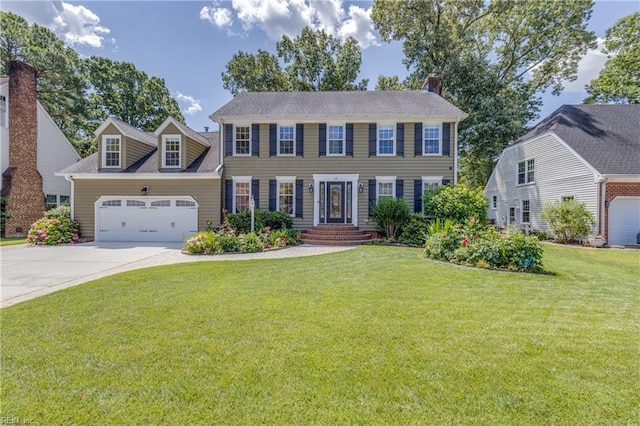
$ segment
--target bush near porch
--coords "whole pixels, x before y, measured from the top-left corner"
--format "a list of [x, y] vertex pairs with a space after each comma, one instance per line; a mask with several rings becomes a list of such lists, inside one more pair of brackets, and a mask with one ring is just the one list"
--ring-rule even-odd
[[45, 212], [44, 217], [36, 221], [31, 227], [27, 235], [27, 243], [34, 245], [46, 245], [73, 244], [80, 241], [79, 224], [70, 218], [70, 206], [61, 206]]

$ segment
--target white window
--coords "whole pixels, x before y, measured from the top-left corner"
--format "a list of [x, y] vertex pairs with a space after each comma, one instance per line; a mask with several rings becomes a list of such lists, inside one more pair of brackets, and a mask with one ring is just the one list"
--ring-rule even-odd
[[70, 196], [66, 195], [48, 194], [47, 193], [46, 198], [47, 210], [55, 208], [62, 205], [70, 205]]
[[423, 186], [422, 191], [424, 194], [424, 191], [437, 188], [438, 186], [442, 184], [443, 176], [422, 176], [422, 182]]
[[6, 96], [2, 95], [0, 95], [0, 126], [3, 127], [8, 127], [7, 106], [7, 101]]
[[239, 156], [247, 156], [251, 155], [251, 126], [246, 126], [234, 126], [234, 155]]
[[561, 196], [561, 202], [565, 202], [575, 200], [575, 196], [571, 195], [563, 195], [565, 196]]
[[384, 197], [395, 197], [396, 181], [396, 176], [376, 176], [377, 200]]
[[522, 223], [526, 224], [530, 223], [530, 201], [528, 200], [522, 200], [522, 206], [521, 213]]
[[535, 180], [535, 159], [527, 159], [529, 160], [522, 161], [518, 163], [518, 170], [517, 179], [518, 185], [533, 183]]
[[493, 195], [491, 201], [491, 206], [492, 210], [496, 210], [497, 208], [497, 195]]
[[233, 177], [233, 211], [236, 213], [249, 209], [250, 205], [251, 195], [251, 177]]
[[103, 167], [108, 168], [119, 168], [121, 163], [121, 139], [119, 135], [103, 135], [102, 140], [102, 160]]
[[295, 126], [291, 125], [280, 125], [278, 129], [278, 155], [282, 155], [286, 156], [291, 155], [295, 155]]
[[379, 125], [377, 129], [377, 134], [378, 138], [377, 143], [377, 155], [395, 155], [395, 148], [394, 125]]
[[277, 204], [276, 206], [277, 210], [285, 213], [294, 216], [295, 212], [295, 181], [296, 177], [280, 177], [276, 176], [277, 184], [277, 196], [276, 200]]
[[423, 155], [429, 156], [430, 155], [441, 155], [441, 132], [440, 125], [423, 124]]
[[345, 130], [344, 125], [327, 125], [327, 151], [328, 155], [342, 156], [345, 155]]
[[181, 135], [162, 135], [163, 151], [163, 167], [172, 168], [181, 167]]

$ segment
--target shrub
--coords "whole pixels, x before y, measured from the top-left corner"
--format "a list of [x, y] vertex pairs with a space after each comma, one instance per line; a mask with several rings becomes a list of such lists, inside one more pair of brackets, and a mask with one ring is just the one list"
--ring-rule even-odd
[[45, 211], [44, 216], [45, 218], [62, 217], [66, 217], [70, 218], [71, 216], [71, 209], [69, 205], [63, 205], [56, 207], [49, 210]]
[[445, 220], [436, 220], [430, 223], [427, 228], [427, 237], [425, 241], [425, 255], [430, 258], [440, 260], [448, 260], [448, 255], [454, 251], [459, 245], [462, 237], [459, 225], [455, 225], [450, 218]]
[[205, 230], [197, 233], [186, 241], [184, 245], [184, 250], [190, 253], [209, 254], [220, 254], [224, 251], [221, 246], [219, 236], [211, 230]]
[[232, 253], [240, 251], [240, 242], [237, 236], [233, 235], [218, 235], [218, 239], [221, 250], [225, 253]]
[[264, 243], [256, 233], [252, 232], [247, 234], [239, 236], [240, 244], [240, 252], [244, 253], [248, 253], [262, 251], [265, 247]]
[[399, 235], [398, 241], [402, 244], [413, 246], [420, 246], [424, 245], [427, 234], [427, 230], [430, 220], [426, 218], [420, 213], [412, 213], [408, 222], [402, 227], [400, 237]]
[[377, 230], [389, 238], [396, 238], [401, 228], [410, 220], [410, 210], [406, 201], [404, 198], [382, 197], [377, 203], [373, 205], [372, 212], [372, 218], [376, 221]]
[[8, 216], [6, 212], [6, 205], [7, 199], [4, 197], [0, 197], [0, 235], [4, 235], [6, 219], [8, 218]]
[[80, 240], [79, 228], [79, 224], [68, 217], [62, 216], [48, 218], [42, 218], [36, 221], [28, 232], [27, 238], [27, 242], [33, 245], [45, 245], [72, 244]]
[[274, 247], [284, 247], [290, 245], [296, 245], [298, 242], [300, 236], [300, 232], [286, 229], [279, 229], [277, 230], [272, 230], [268, 235], [268, 242], [269, 246]]
[[577, 241], [582, 237], [587, 236], [590, 232], [595, 223], [593, 216], [587, 209], [585, 204], [572, 200], [548, 203], [543, 206], [541, 213], [541, 217], [549, 226], [552, 230], [556, 238], [559, 242], [566, 243]]
[[286, 229], [290, 229], [293, 225], [293, 221], [292, 217], [288, 214], [280, 211], [258, 211], [261, 217], [261, 221], [264, 227], [268, 227], [272, 230]]
[[[250, 233], [251, 231], [251, 215], [250, 210], [245, 210], [238, 213], [228, 214], [224, 220], [235, 230], [236, 235]], [[262, 217], [259, 210], [256, 209], [254, 212], [254, 228], [257, 232], [263, 228]]]
[[487, 224], [487, 212], [488, 204], [480, 188], [474, 189], [462, 184], [455, 185], [443, 185], [427, 191], [423, 194], [424, 211], [427, 216], [443, 219], [450, 219], [458, 223], [463, 223], [470, 218], [475, 217], [480, 224]]

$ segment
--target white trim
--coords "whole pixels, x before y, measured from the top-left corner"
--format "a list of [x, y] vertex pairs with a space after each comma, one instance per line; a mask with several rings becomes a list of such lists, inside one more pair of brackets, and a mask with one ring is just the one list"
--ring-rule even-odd
[[162, 173], [158, 172], [154, 173], [61, 173], [57, 172], [55, 176], [61, 176], [72, 179], [101, 180], [144, 180], [148, 179], [153, 180], [182, 180], [205, 179], [221, 179], [221, 174], [215, 172], [199, 173], [176, 173], [172, 172]]
[[[426, 122], [422, 122], [422, 133], [421, 137], [422, 141], [422, 156], [428, 156], [432, 157], [437, 156], [442, 156], [443, 144], [443, 138], [442, 123]], [[425, 136], [424, 138], [425, 131], [425, 127], [429, 126], [432, 127], [438, 126], [438, 136], [439, 142], [438, 149], [438, 153], [426, 153], [425, 146]]]
[[[378, 201], [380, 197], [379, 190], [380, 189], [379, 185], [382, 183], [391, 183], [392, 187], [392, 192], [391, 197], [395, 198], [396, 196], [396, 184], [397, 176], [375, 176], [376, 182], [376, 201]], [[388, 196], [390, 195], [386, 195], [384, 196]]]
[[[333, 157], [342, 157], [346, 156], [346, 123], [337, 123], [326, 123], [326, 155]], [[342, 128], [342, 154], [334, 154], [330, 153], [330, 140], [329, 136], [330, 132], [330, 127], [335, 127], [339, 127], [338, 126]]]
[[[261, 115], [228, 115], [215, 117], [213, 113], [209, 117], [212, 121], [224, 124], [232, 123], [237, 121], [267, 124], [277, 122], [282, 122], [309, 123], [313, 124], [335, 122], [358, 123], [369, 124], [367, 123], [395, 121], [407, 123], [418, 123], [424, 121], [425, 115], [419, 115], [414, 116], [406, 115], [392, 115], [366, 116], [339, 116], [328, 114], [300, 115], [271, 115], [267, 114]], [[429, 115], [429, 118], [435, 121], [450, 122], [466, 118], [468, 114], [460, 115]]]
[[98, 136], [104, 131], [105, 131], [109, 124], [113, 124], [116, 129], [119, 130], [122, 136], [126, 136], [145, 144], [153, 147], [157, 147], [157, 140], [155, 137], [148, 134], [132, 126], [126, 125], [137, 131], [139, 135], [126, 131], [129, 130], [122, 127], [119, 122], [117, 122], [110, 117], [109, 117], [94, 131], [94, 135]]
[[231, 176], [232, 183], [232, 213], [237, 213], [236, 199], [237, 195], [236, 191], [236, 187], [238, 183], [248, 183], [249, 187], [249, 202], [253, 196], [252, 191], [252, 176]]
[[358, 186], [359, 174], [313, 174], [314, 191], [313, 194], [314, 207], [313, 218], [313, 226], [319, 225], [319, 208], [320, 204], [319, 193], [319, 186], [320, 182], [328, 182], [332, 181], [341, 182], [352, 182], [352, 223], [354, 226], [358, 226]]
[[[291, 157], [296, 156], [296, 124], [284, 123], [286, 124], [278, 124], [277, 128], [276, 149], [277, 147], [276, 155], [282, 157]], [[281, 151], [281, 135], [280, 131], [282, 127], [290, 127], [293, 129], [292, 140], [292, 153], [282, 154]]]
[[[102, 135], [101, 144], [101, 168], [117, 169], [122, 168], [122, 152], [123, 148], [122, 139], [122, 135], [104, 134], [106, 135]], [[118, 166], [110, 165], [106, 165], [106, 143], [105, 143], [107, 139], [118, 139]]]
[[[396, 123], [382, 122], [384, 123], [376, 123], [376, 156], [395, 156], [396, 152], [397, 132]], [[380, 133], [381, 127], [391, 127], [393, 135], [392, 136], [392, 153], [380, 153]]]
[[496, 194], [492, 194], [491, 196], [490, 205], [490, 209], [495, 211], [496, 210], [498, 209], [498, 197]]
[[577, 201], [575, 194], [563, 194], [559, 195], [559, 202], [564, 202], [565, 200], [563, 199], [568, 197], [574, 200], [575, 201]]
[[296, 207], [296, 176], [276, 176], [276, 211], [280, 211], [280, 183], [289, 183], [293, 184], [292, 191], [292, 209], [290, 215], [291, 217], [295, 217]]
[[211, 146], [208, 140], [203, 136], [198, 133], [194, 130], [187, 126], [181, 123], [174, 118], [170, 116], [165, 119], [165, 120], [154, 132], [156, 137], [160, 135], [169, 124], [173, 124], [182, 134], [195, 141], [207, 147]]
[[[528, 185], [533, 185], [536, 181], [535, 170], [536, 172], [536, 164], [535, 157], [528, 157], [521, 160], [516, 160], [516, 187], [520, 187]], [[524, 182], [519, 184], [519, 164], [523, 162], [525, 166], [524, 175]], [[528, 181], [528, 176], [529, 172], [528, 165], [530, 160], [533, 160], [533, 168], [534, 178], [532, 181]]]
[[[162, 159], [162, 168], [181, 168], [182, 164], [182, 149], [183, 145], [182, 140], [182, 134], [162, 134], [162, 143], [161, 147], [162, 147], [161, 153]], [[166, 165], [166, 154], [167, 152], [166, 145], [169, 138], [178, 138], [178, 165]]]
[[[252, 157], [252, 125], [244, 123], [234, 123], [232, 130], [232, 157]], [[247, 154], [242, 153], [242, 154], [237, 153], [237, 128], [242, 128], [247, 127], [249, 130], [249, 139], [248, 141], [249, 145], [249, 149]]]

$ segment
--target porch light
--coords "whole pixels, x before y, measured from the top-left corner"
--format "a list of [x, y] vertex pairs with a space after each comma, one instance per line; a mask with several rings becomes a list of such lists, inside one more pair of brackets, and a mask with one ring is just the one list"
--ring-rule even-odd
[[358, 183], [358, 192], [361, 193], [363, 192], [364, 188], [364, 187], [363, 183]]
[[143, 186], [141, 190], [141, 194], [142, 196], [146, 196], [149, 190], [148, 186]]
[[309, 193], [313, 193], [314, 189], [314, 185], [315, 184], [311, 183], [308, 185], [308, 189]]

